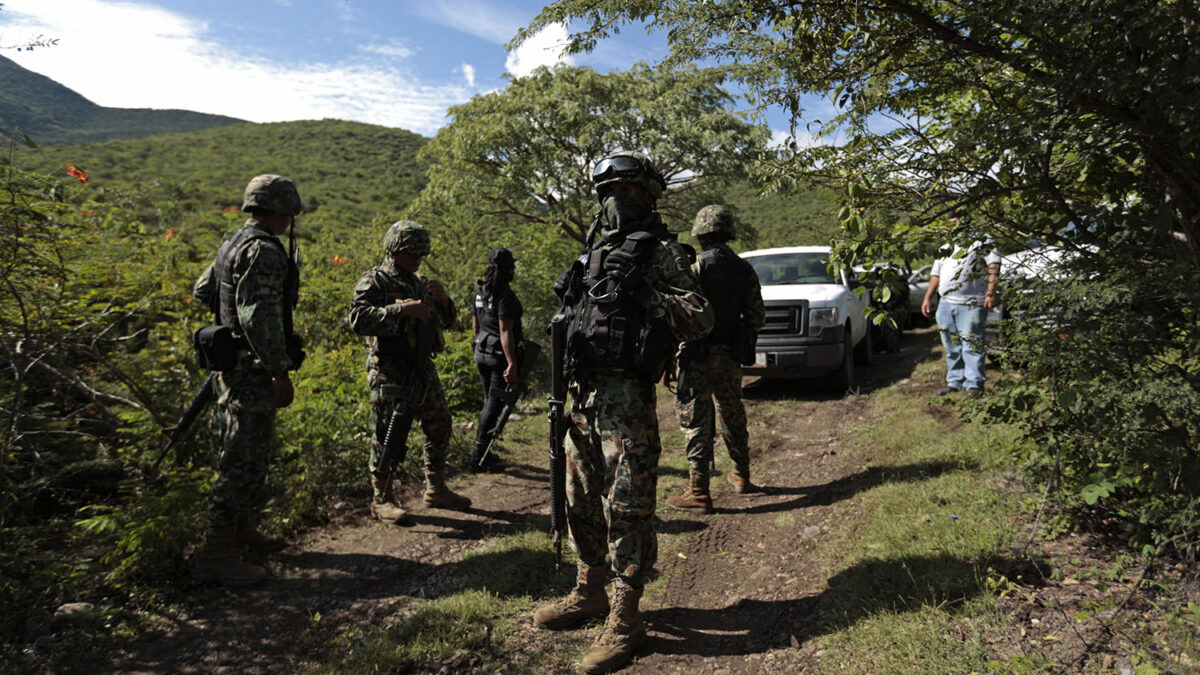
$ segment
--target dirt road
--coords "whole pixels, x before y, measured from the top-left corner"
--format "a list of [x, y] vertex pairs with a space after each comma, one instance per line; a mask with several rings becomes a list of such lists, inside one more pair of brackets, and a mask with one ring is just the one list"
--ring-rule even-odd
[[[819, 548], [849, 507], [844, 498], [880, 480], [870, 468], [870, 449], [856, 447], [844, 432], [867, 422], [871, 392], [896, 383], [933, 390], [937, 383], [917, 384], [906, 379], [916, 364], [929, 358], [936, 338], [929, 330], [905, 335], [899, 354], [877, 355], [873, 366], [860, 371], [858, 394], [830, 398], [798, 383], [752, 383], [746, 391], [755, 481], [766, 489], [743, 497], [732, 493], [719, 474], [714, 481], [717, 514], [698, 517], [659, 506], [660, 559], [642, 606], [653, 638], [626, 672], [750, 673], [794, 668], [797, 646], [804, 655], [806, 640], [824, 630], [827, 610], [820, 600], [830, 578]], [[462, 589], [462, 554], [479, 548], [488, 536], [542, 527], [548, 508], [545, 469], [530, 463], [511, 467], [504, 475], [462, 477], [455, 485], [474, 500], [475, 508], [465, 514], [417, 509], [413, 528], [388, 527], [367, 519], [362, 504], [334, 505], [343, 518], [307, 535], [270, 561], [274, 579], [258, 588], [235, 592], [217, 588], [196, 588], [186, 613], [164, 620], [160, 630], [140, 638], [121, 653], [107, 656], [108, 667], [125, 672], [292, 672], [326, 662], [333, 654], [329, 636], [366, 636], [397, 621], [418, 599], [444, 596]], [[668, 453], [680, 451], [671, 400], [664, 395], [658, 405]], [[676, 471], [664, 472], [660, 484], [674, 492], [686, 478]], [[516, 638], [536, 630], [528, 623], [518, 628]], [[720, 467], [729, 464], [719, 447]]]

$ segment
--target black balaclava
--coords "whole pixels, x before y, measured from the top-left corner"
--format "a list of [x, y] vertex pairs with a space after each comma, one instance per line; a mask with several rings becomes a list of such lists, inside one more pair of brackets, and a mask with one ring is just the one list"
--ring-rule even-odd
[[626, 192], [617, 192], [605, 196], [601, 203], [601, 208], [606, 224], [602, 231], [606, 235], [618, 232], [627, 231], [642, 223], [654, 210], [654, 204], [643, 200], [633, 194]]

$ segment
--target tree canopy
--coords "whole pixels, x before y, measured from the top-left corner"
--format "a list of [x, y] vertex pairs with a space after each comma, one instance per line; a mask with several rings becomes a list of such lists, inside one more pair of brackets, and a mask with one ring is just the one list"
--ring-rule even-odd
[[617, 149], [645, 151], [668, 182], [668, 191], [658, 206], [666, 216], [689, 220], [696, 199], [717, 198], [716, 187], [745, 176], [749, 160], [763, 151], [769, 131], [727, 108], [733, 99], [712, 79], [695, 69], [654, 69], [640, 63], [628, 71], [603, 74], [584, 67], [543, 68], [528, 77], [514, 78], [507, 87], [450, 109], [451, 120], [422, 151], [421, 157], [430, 163], [429, 182], [412, 211], [418, 215], [435, 212], [447, 205], [467, 205], [466, 218], [501, 220], [555, 229], [583, 243], [596, 205], [589, 172], [596, 162]]

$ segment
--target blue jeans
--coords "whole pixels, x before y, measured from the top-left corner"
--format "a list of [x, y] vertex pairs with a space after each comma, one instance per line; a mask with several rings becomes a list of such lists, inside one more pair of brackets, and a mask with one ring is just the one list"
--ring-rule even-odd
[[983, 306], [967, 305], [947, 302], [943, 299], [937, 308], [936, 318], [946, 357], [947, 372], [946, 381], [949, 387], [959, 389], [966, 388], [983, 389], [986, 380], [984, 342], [987, 311]]

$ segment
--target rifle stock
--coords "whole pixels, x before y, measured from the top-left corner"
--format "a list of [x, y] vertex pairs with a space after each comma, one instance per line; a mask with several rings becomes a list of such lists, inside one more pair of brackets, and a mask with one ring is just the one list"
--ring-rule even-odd
[[168, 442], [157, 458], [152, 469], [152, 473], [157, 473], [159, 466], [170, 450], [185, 438], [191, 427], [210, 402], [215, 398], [215, 372], [210, 372], [188, 407], [182, 414], [177, 424], [166, 430], [170, 434]]
[[555, 551], [555, 570], [560, 569], [562, 561], [561, 554], [563, 538], [567, 531], [566, 506], [566, 474], [565, 437], [567, 433], [565, 403], [567, 388], [566, 365], [566, 317], [560, 313], [552, 319], [550, 326], [551, 344], [551, 391], [549, 399], [549, 439], [550, 443], [549, 462], [551, 497], [551, 529]]

